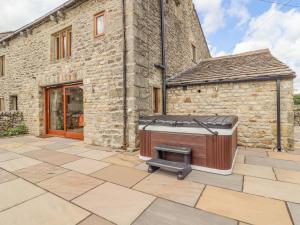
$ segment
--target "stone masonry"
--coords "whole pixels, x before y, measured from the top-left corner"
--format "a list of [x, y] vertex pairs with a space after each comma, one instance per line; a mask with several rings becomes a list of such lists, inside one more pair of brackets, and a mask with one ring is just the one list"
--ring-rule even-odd
[[[36, 25], [28, 37], [17, 36], [9, 40], [9, 46], [0, 49], [0, 56], [5, 56], [5, 76], [0, 77], [0, 97], [5, 97], [5, 103], [9, 102], [10, 96], [18, 96], [18, 110], [23, 113], [25, 122], [31, 134], [38, 135], [45, 135], [45, 100], [44, 87], [67, 82], [83, 82], [84, 94], [84, 116], [85, 122], [84, 137], [86, 143], [117, 148], [122, 148], [123, 129], [123, 25], [122, 0], [82, 0], [77, 2], [75, 6], [64, 10], [65, 18], [58, 21], [58, 23], [48, 20]], [[138, 146], [137, 129], [137, 122], [140, 115], [152, 114], [152, 86], [161, 87], [161, 71], [153, 65], [161, 62], [160, 35], [159, 0], [126, 0], [127, 63], [128, 89], [128, 140], [130, 149], [134, 149]], [[169, 0], [166, 6], [167, 10], [166, 15], [167, 24], [166, 31], [168, 53], [167, 57], [170, 73], [176, 73], [193, 65], [191, 43], [197, 47], [197, 60], [211, 57], [191, 0], [180, 1], [181, 5], [176, 5], [173, 0]], [[57, 61], [51, 61], [51, 35], [70, 26], [72, 27], [72, 54], [70, 58]], [[94, 38], [94, 15], [105, 10], [105, 35]]]
[[[202, 85], [200, 86], [188, 86], [186, 91], [182, 87], [172, 88], [168, 89], [168, 112], [171, 114], [186, 114], [209, 115], [215, 114], [224, 115], [235, 115], [239, 116], [238, 136], [238, 141], [240, 145], [252, 147], [272, 148], [276, 146], [276, 81], [263, 81], [259, 82], [230, 83]], [[283, 80], [281, 83], [281, 97], [282, 143], [285, 149], [289, 150], [293, 149], [294, 116], [293, 111], [293, 80]]]

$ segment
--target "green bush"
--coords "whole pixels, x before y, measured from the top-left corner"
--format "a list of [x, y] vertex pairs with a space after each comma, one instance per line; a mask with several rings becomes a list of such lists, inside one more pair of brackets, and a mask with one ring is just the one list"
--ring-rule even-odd
[[4, 132], [0, 134], [0, 136], [13, 136], [17, 135], [26, 134], [27, 132], [27, 128], [25, 124], [26, 123], [22, 123], [18, 125], [14, 128], [10, 128], [5, 131]]
[[300, 94], [295, 94], [294, 97], [294, 104], [296, 105], [300, 105]]

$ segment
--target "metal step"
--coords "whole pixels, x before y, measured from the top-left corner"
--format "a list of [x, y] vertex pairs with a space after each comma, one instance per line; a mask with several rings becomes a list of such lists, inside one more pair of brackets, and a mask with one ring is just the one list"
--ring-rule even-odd
[[176, 172], [177, 174], [177, 179], [180, 180], [184, 179], [184, 177], [190, 173], [192, 169], [190, 164], [188, 164], [181, 162], [177, 162], [161, 159], [152, 159], [146, 162], [149, 166], [148, 171], [150, 173], [156, 172], [155, 171], [160, 168], [171, 172]]
[[148, 161], [147, 160], [147, 164], [153, 166], [162, 168], [172, 170], [170, 171], [177, 172], [182, 171], [188, 167], [188, 165], [182, 162], [177, 162], [161, 159], [152, 159]]
[[157, 151], [166, 152], [182, 154], [187, 155], [191, 154], [191, 148], [187, 147], [182, 147], [166, 145], [158, 145], [153, 148]]

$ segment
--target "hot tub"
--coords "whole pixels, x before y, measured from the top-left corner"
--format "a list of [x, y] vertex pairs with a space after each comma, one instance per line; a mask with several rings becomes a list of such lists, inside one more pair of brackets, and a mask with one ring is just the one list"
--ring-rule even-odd
[[[148, 160], [155, 156], [154, 147], [162, 144], [181, 147], [190, 147], [192, 150], [192, 169], [226, 175], [232, 174], [232, 168], [236, 153], [237, 145], [237, 136], [238, 116], [175, 116], [169, 115], [167, 116], [149, 116], [141, 117], [139, 121], [140, 147], [140, 158], [144, 160]], [[168, 160], [177, 161], [181, 161], [182, 159], [180, 155], [168, 153], [164, 157]]]

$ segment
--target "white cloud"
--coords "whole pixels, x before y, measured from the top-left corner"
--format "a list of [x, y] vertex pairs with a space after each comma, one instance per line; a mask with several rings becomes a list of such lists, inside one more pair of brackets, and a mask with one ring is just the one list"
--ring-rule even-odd
[[17, 29], [29, 23], [50, 11], [66, 1], [67, 0], [9, 0], [11, 1], [0, 0], [1, 19], [0, 20], [0, 32], [12, 31]]
[[250, 18], [251, 18], [248, 10], [246, 6], [249, 1], [247, 0], [238, 0], [240, 1], [235, 0], [231, 0], [230, 3], [228, 10], [228, 14], [231, 16], [237, 17], [240, 21], [239, 20], [238, 26], [240, 26], [248, 22]]
[[237, 43], [233, 52], [236, 53], [264, 48], [269, 48], [274, 56], [278, 57], [282, 61], [289, 65], [299, 76], [295, 80], [295, 88], [300, 90], [300, 29], [299, 25], [300, 17], [300, 12], [295, 9], [290, 10], [285, 12], [281, 11], [277, 5], [273, 4], [268, 11], [257, 17], [251, 19], [246, 35], [240, 43]]
[[224, 19], [225, 11], [225, 10], [222, 5], [222, 0], [193, 0], [194, 3], [196, 8], [197, 12], [202, 14], [203, 15], [204, 19], [202, 23], [203, 28], [206, 33], [212, 33], [216, 31], [220, 28], [224, 26], [225, 18]]

